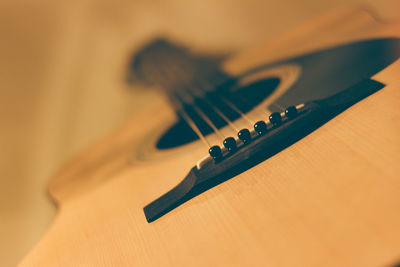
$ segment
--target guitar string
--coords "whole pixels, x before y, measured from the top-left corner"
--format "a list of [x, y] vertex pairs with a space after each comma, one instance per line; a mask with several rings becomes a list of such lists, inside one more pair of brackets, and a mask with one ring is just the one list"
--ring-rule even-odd
[[[227, 79], [222, 75], [217, 73], [215, 77], [216, 77], [217, 81], [216, 83], [218, 84], [222, 84], [222, 83], [227, 81]], [[244, 104], [252, 108], [253, 105], [248, 102], [248, 99], [244, 98], [240, 98], [237, 100], [239, 100]], [[285, 110], [285, 108], [280, 105], [276, 102], [270, 104], [276, 107], [282, 112], [286, 111]], [[242, 113], [243, 117], [250, 123], [253, 125], [254, 125], [254, 123], [246, 114]], [[257, 112], [253, 115], [257, 115], [254, 117], [261, 117], [265, 115], [264, 111], [261, 111]], [[269, 111], [269, 113], [267, 113], [267, 117], [273, 113], [274, 112]], [[223, 100], [223, 96], [221, 96], [222, 101]], [[234, 105], [232, 108], [235, 107]], [[247, 117], [248, 119], [245, 118]]]
[[[194, 87], [188, 86], [189, 91], [187, 93], [191, 95], [194, 99], [194, 102], [196, 98], [199, 99], [199, 95], [192, 91], [197, 89], [197, 93], [200, 90], [202, 94], [201, 100], [202, 100], [219, 116], [233, 129], [237, 132], [240, 130], [238, 128], [221, 110], [210, 102], [207, 98], [206, 93], [207, 95], [207, 90], [201, 85], [199, 86], [192, 86]], [[179, 62], [175, 62], [175, 66], [179, 64], [180, 66], [179, 70], [191, 68], [192, 70], [193, 68], [190, 61], [189, 63], [185, 58], [177, 56], [180, 60]], [[191, 80], [185, 79], [185, 83], [189, 84], [190, 83], [196, 83], [195, 79]], [[215, 129], [218, 134], [219, 132], [215, 124], [211, 122], [211, 120], [207, 118], [208, 121], [213, 124]], [[205, 116], [206, 116], [203, 112], [199, 111]], [[196, 107], [196, 104], [194, 103], [194, 107]], [[185, 77], [184, 74], [183, 77]], [[201, 69], [200, 67], [199, 70]], [[203, 74], [202, 72], [201, 75]], [[205, 79], [200, 79], [203, 80]]]
[[[190, 101], [184, 101], [193, 108], [196, 112], [213, 130], [222, 142], [226, 138], [223, 133], [219, 130], [217, 126], [204, 112], [195, 102], [195, 95], [193, 95], [193, 88], [189, 84], [193, 82], [186, 74], [188, 72], [182, 72], [183, 69], [189, 69], [189, 68], [193, 69], [190, 63], [186, 65], [186, 59], [181, 57], [177, 54], [175, 58], [173, 58], [169, 55], [165, 55], [164, 51], [164, 55], [160, 54], [160, 58], [164, 58], [165, 62], [171, 61], [175, 61], [171, 64], [169, 64], [169, 69], [176, 73], [183, 80], [183, 84], [188, 85], [184, 87], [183, 93], [185, 93], [187, 99], [188, 97], [192, 100], [188, 103]], [[179, 93], [182, 91], [175, 89], [174, 94], [183, 100], [183, 95]], [[177, 58], [179, 58], [180, 62], [177, 62]], [[184, 66], [181, 66], [183, 62]], [[193, 71], [190, 73], [194, 73]]]
[[225, 138], [225, 137], [213, 122], [208, 117], [197, 105], [192, 102], [192, 107], [201, 118], [209, 125], [221, 140], [222, 142]]
[[[222, 111], [218, 108], [214, 107], [212, 103], [207, 99], [205, 95], [204, 96], [202, 99], [213, 111], [225, 121], [226, 121], [229, 126], [237, 132], [239, 131], [239, 130], [232, 121], [229, 120], [226, 115], [222, 113]], [[197, 87], [194, 88], [199, 89], [203, 92], [204, 92], [201, 88]], [[194, 93], [189, 93], [194, 97], [197, 97], [192, 94]]]
[[[239, 128], [235, 125], [235, 123], [228, 118], [227, 115], [224, 114], [221, 109], [213, 105], [207, 98], [208, 98], [207, 94], [208, 94], [211, 88], [215, 88], [216, 86], [211, 83], [206, 81], [205, 85], [204, 85], [200, 83], [202, 82], [198, 81], [194, 83], [197, 84], [201, 84], [196, 86], [197, 89], [204, 93], [202, 100], [206, 102], [210, 107], [212, 107], [215, 112], [221, 117], [237, 132], [239, 132]], [[226, 99], [223, 96], [219, 95], [219, 99], [227, 105], [242, 117], [245, 117], [243, 113], [230, 102]]]
[[[205, 136], [202, 132], [199, 127], [185, 110], [182, 104], [182, 101], [180, 101], [173, 95], [169, 94], [169, 98], [171, 102], [175, 109], [178, 113], [195, 133], [207, 148], [211, 148], [211, 145]], [[163, 80], [163, 76], [165, 81], [160, 83], [162, 84], [166, 84], [165, 77], [168, 78], [160, 72], [160, 70], [157, 71], [157, 68], [152, 68], [154, 67], [150, 66], [142, 73], [147, 73], [151, 74], [153, 73], [152, 77], [156, 76], [160, 79]], [[145, 68], [146, 64], [143, 64], [143, 68]]]
[[[182, 117], [188, 124], [192, 129], [198, 136], [206, 145], [209, 149], [211, 146], [211, 145], [202, 133], [198, 126], [197, 126], [184, 109], [184, 108], [178, 100], [178, 102], [181, 107], [182, 108], [178, 111]], [[172, 98], [176, 100], [177, 100], [176, 97], [177, 96], [171, 96], [176, 98]]]
[[[193, 91], [194, 87], [193, 87], [188, 84], [192, 84], [194, 79], [186, 74], [189, 73], [195, 73], [194, 67], [192, 66], [191, 62], [188, 62], [186, 58], [182, 57], [178, 54], [175, 55], [175, 58], [171, 57], [171, 55], [167, 54], [166, 55], [164, 51], [160, 51], [164, 53], [164, 55], [161, 53], [160, 58], [163, 58], [167, 62], [172, 60], [172, 64], [166, 64], [169, 65], [169, 69], [175, 73], [174, 77], [179, 76], [183, 80], [183, 84], [188, 85], [183, 88], [184, 95], [182, 95], [180, 90], [174, 90], [175, 95], [179, 97], [183, 102], [192, 107], [199, 116], [205, 121], [207, 125], [211, 127], [221, 141], [222, 143], [226, 138], [226, 137], [208, 115], [204, 112], [200, 106], [196, 104], [196, 97]], [[210, 102], [208, 102], [209, 106], [221, 117], [236, 131], [238, 130], [223, 113], [219, 112]], [[186, 101], [185, 102], [184, 98], [191, 99]], [[181, 60], [178, 63], [177, 59]], [[181, 71], [185, 69], [187, 71]]]
[[[251, 126], [255, 124], [254, 123], [252, 119], [251, 119], [236, 106], [235, 105], [233, 102], [226, 97], [222, 95], [219, 92], [220, 99], [227, 105], [236, 112], [248, 122]], [[216, 72], [214, 76], [213, 74], [213, 79], [215, 82], [215, 83], [220, 85], [228, 81], [230, 79], [227, 79], [224, 75], [217, 73]], [[247, 105], [251, 106], [253, 106], [248, 103], [244, 103], [248, 101], [243, 101], [243, 99], [241, 99], [243, 103]], [[215, 86], [211, 83], [209, 82], [207, 83], [213, 87]]]
[[[231, 120], [217, 107], [216, 107], [211, 103], [207, 100], [207, 91], [209, 90], [204, 90], [203, 86], [201, 86], [197, 88], [199, 89], [205, 93], [203, 100], [205, 100], [209, 106], [213, 108], [213, 110], [229, 124], [235, 131], [239, 131], [239, 130]], [[248, 122], [252, 125], [255, 123], [247, 116], [233, 103], [228, 99], [220, 94], [218, 94], [221, 101], [223, 102], [242, 117]], [[185, 69], [189, 68], [193, 69], [193, 65], [189, 63], [185, 57], [181, 57], [178, 53], [179, 52], [175, 52], [177, 58], [181, 59], [180, 60], [180, 64], [184, 64], [183, 69]], [[229, 80], [226, 77], [221, 74], [222, 75], [217, 75], [216, 77], [221, 78], [223, 78], [217, 83], [221, 84]], [[214, 84], [207, 81], [208, 80], [200, 79], [200, 81], [206, 82], [206, 86], [210, 87], [208, 89], [214, 88], [215, 86]], [[201, 70], [200, 71], [202, 76], [204, 73], [204, 68], [198, 68], [197, 71]], [[168, 54], [166, 58], [170, 58]], [[192, 69], [191, 73], [195, 73]], [[214, 74], [213, 76], [214, 78], [216, 76]], [[185, 77], [185, 75], [182, 76]], [[219, 72], [214, 72], [217, 73]]]
[[[185, 111], [184, 105], [177, 110], [180, 110], [181, 115], [187, 122], [192, 129], [199, 137], [209, 148], [210, 144], [209, 143], [199, 128], [196, 124]], [[196, 112], [213, 130], [217, 134], [220, 139], [224, 140], [224, 135], [219, 131], [217, 127], [207, 115], [192, 101], [191, 105], [187, 103], [186, 104], [190, 105]], [[197, 86], [197, 88], [204, 92], [204, 97], [202, 98], [213, 110], [217, 114], [231, 126], [235, 131], [240, 131], [231, 120], [217, 107], [210, 103], [206, 97], [207, 91], [201, 86]], [[221, 102], [222, 101], [233, 110], [236, 112], [243, 118], [251, 124], [253, 124], [252, 120], [247, 116], [237, 107], [229, 100], [219, 94]], [[182, 61], [184, 64], [183, 69], [192, 68], [193, 70], [193, 66], [184, 58], [179, 55], [175, 59], [179, 58], [182, 65]], [[184, 104], [185, 102], [179, 94], [178, 91], [174, 91], [176, 100], [178, 102], [182, 101]], [[193, 87], [188, 86], [189, 91], [184, 91], [188, 94], [195, 98], [193, 95]], [[183, 76], [186, 82], [187, 80], [192, 77], [187, 77], [187, 75], [181, 75], [181, 80]], [[188, 72], [182, 72], [182, 68], [178, 69], [178, 74], [185, 74]], [[175, 58], [170, 58], [170, 55], [164, 55], [164, 58], [168, 58], [170, 60]], [[176, 61], [175, 64], [170, 64], [170, 67], [176, 67]], [[221, 83], [227, 80], [224, 76]], [[165, 74], [169, 72], [167, 71], [163, 73], [165, 77]], [[159, 58], [163, 58], [161, 54]], [[211, 86], [215, 87], [212, 83]], [[193, 83], [193, 80], [189, 81]], [[185, 84], [189, 84], [187, 81]], [[222, 75], [219, 76], [222, 78]], [[209, 81], [207, 84], [209, 85]]]
[[[284, 108], [276, 102], [275, 102], [271, 104], [271, 106], [275, 106], [281, 112], [285, 111], [285, 108]], [[245, 98], [240, 98], [240, 101], [244, 104], [249, 105], [247, 106], [252, 107], [253, 105], [249, 103], [247, 99]], [[263, 116], [265, 115], [265, 111], [260, 111], [255, 113], [256, 117]], [[274, 112], [269, 111], [267, 114], [267, 118], [268, 117]], [[221, 83], [225, 81], [227, 80], [223, 78], [222, 76]], [[254, 125], [253, 121], [249, 118], [249, 122]], [[247, 117], [246, 114], [243, 114], [243, 117]], [[217, 77], [218, 79], [218, 76]]]
[[[213, 75], [208, 80], [202, 79], [196, 80], [199, 81], [205, 82], [205, 86], [209, 90], [204, 90], [204, 86], [197, 87], [205, 93], [204, 100], [207, 100], [210, 105], [216, 111], [221, 118], [222, 116], [224, 120], [232, 125], [234, 123], [228, 119], [222, 112], [215, 109], [216, 107], [210, 103], [207, 99], [207, 93], [211, 89], [215, 88], [215, 84], [222, 84], [230, 80], [220, 72], [215, 71]], [[254, 121], [251, 119], [244, 113], [230, 100], [219, 92], [215, 92], [218, 93], [219, 99], [223, 102], [247, 121], [252, 125], [254, 124]], [[183, 68], [189, 68], [194, 69], [191, 63], [193, 62], [188, 62], [186, 57], [182, 57], [177, 50], [174, 50], [176, 55], [177, 55], [175, 59], [179, 58], [182, 62], [189, 63]], [[239, 101], [246, 105], [251, 109], [253, 105], [248, 102], [247, 99], [242, 98], [238, 98]], [[278, 108], [279, 110], [284, 111], [285, 109], [276, 102], [271, 104]], [[200, 67], [195, 71], [202, 73], [205, 68]], [[168, 54], [167, 58], [173, 59]], [[209, 82], [210, 79], [213, 79], [214, 82]], [[192, 69], [191, 73], [196, 73]], [[185, 75], [181, 76], [185, 78]], [[189, 72], [184, 72], [187, 73]]]

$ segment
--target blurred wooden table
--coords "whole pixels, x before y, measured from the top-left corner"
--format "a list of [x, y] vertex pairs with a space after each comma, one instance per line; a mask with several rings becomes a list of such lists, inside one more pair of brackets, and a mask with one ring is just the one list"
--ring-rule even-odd
[[[206, 1], [186, 1], [182, 0], [162, 1], [124, 1], [96, 0], [54, 2], [45, 0], [35, 1], [7, 1], [0, 2], [0, 124], [0, 266], [14, 266], [37, 241], [51, 223], [56, 210], [45, 193], [47, 180], [60, 164], [83, 147], [92, 142], [126, 119], [139, 108], [143, 101], [152, 101], [152, 92], [141, 90], [130, 91], [124, 81], [130, 53], [139, 45], [156, 34], [163, 34], [181, 41], [198, 50], [221, 51], [233, 51], [269, 38], [320, 12], [348, 3], [348, 0], [330, 1], [307, 0], [299, 2], [294, 0]], [[394, 1], [364, 0], [385, 17], [394, 17], [398, 9], [393, 9]]]

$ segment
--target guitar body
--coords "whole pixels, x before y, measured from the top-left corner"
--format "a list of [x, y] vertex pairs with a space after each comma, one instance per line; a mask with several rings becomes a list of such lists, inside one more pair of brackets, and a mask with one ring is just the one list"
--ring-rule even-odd
[[[207, 152], [200, 141], [169, 149], [155, 149], [155, 141], [177, 118], [165, 97], [161, 95], [116, 132], [86, 151], [62, 168], [49, 185], [49, 191], [59, 208], [58, 214], [46, 235], [21, 262], [21, 266], [361, 266], [391, 266], [400, 262], [400, 59], [368, 78], [384, 84], [384, 88], [352, 106], [313, 132], [279, 153], [230, 179], [198, 195], [150, 223], [146, 219], [142, 208], [178, 184], [195, 164]], [[378, 22], [365, 10], [345, 9], [322, 16], [294, 30], [229, 59], [223, 65], [226, 72], [232, 75], [238, 75], [257, 66], [352, 42], [377, 38], [400, 38], [400, 25]]]

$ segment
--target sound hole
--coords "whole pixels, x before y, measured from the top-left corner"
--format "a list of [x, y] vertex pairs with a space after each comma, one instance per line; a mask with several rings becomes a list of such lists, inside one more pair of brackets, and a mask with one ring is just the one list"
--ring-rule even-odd
[[[215, 90], [215, 92], [208, 93], [204, 96], [209, 101], [205, 101], [201, 98], [195, 99], [195, 105], [202, 110], [218, 129], [227, 125], [226, 121], [217, 114], [210, 105], [219, 109], [231, 121], [235, 121], [241, 116], [221, 99], [222, 97], [226, 99], [244, 113], [248, 112], [261, 103], [265, 99], [274, 92], [280, 82], [279, 78], [274, 77], [258, 81], [241, 87], [229, 85], [221, 86]], [[178, 121], [164, 133], [158, 141], [156, 145], [157, 149], [168, 149], [180, 146], [197, 140], [199, 138], [183, 118], [179, 117]], [[196, 113], [192, 106], [188, 105], [184, 107], [187, 113], [194, 121], [204, 135], [207, 135], [213, 132], [212, 128]]]

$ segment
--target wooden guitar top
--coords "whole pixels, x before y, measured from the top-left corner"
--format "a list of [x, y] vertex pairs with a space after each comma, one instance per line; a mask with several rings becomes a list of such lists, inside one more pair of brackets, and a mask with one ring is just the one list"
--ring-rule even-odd
[[[59, 206], [58, 214], [48, 232], [24, 259], [19, 266], [286, 266], [391, 266], [400, 261], [400, 61], [398, 60], [371, 78], [384, 84], [384, 88], [348, 109], [312, 133], [276, 155], [229, 180], [195, 197], [152, 223], [147, 222], [143, 212], [143, 207], [179, 183], [198, 160], [204, 156], [205, 151], [200, 141], [166, 151], [159, 151], [147, 145], [174, 120], [175, 114], [164, 97], [157, 98], [124, 126], [65, 165], [49, 184], [49, 192]], [[324, 15], [281, 36], [231, 58], [224, 65], [225, 72], [237, 75], [255, 66], [350, 42], [376, 38], [400, 37], [400, 24], [389, 24], [377, 21], [365, 9], [345, 9]], [[152, 152], [152, 157], [138, 157], [139, 151]]]

